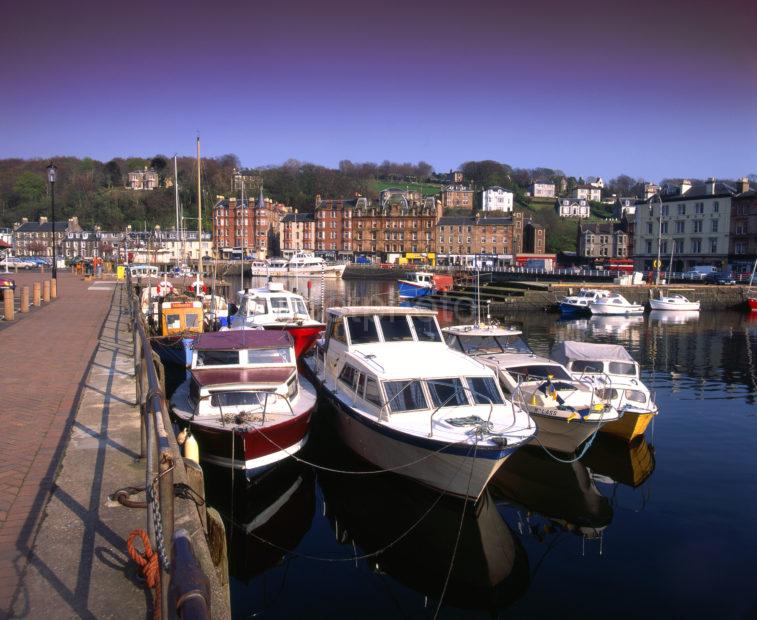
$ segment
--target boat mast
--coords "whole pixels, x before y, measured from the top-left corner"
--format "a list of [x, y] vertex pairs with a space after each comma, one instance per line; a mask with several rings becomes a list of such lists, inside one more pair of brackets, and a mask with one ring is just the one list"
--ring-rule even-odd
[[242, 215], [244, 224], [241, 245], [241, 258], [240, 281], [240, 290], [244, 292], [244, 270], [245, 248], [245, 244], [248, 228], [247, 218], [250, 210], [245, 208], [244, 184], [245, 185], [244, 179], [240, 169], [241, 189], [241, 199]]
[[199, 246], [198, 255], [198, 268], [197, 281], [199, 282], [203, 272], [202, 249], [202, 210], [201, 187], [200, 144], [199, 135], [196, 140], [197, 156], [197, 193], [198, 215], [198, 242]]
[[[176, 233], [177, 235], [176, 240], [179, 243], [181, 238], [180, 229], [179, 199], [178, 190], [177, 161], [177, 157], [175, 154], [174, 159], [174, 176], [175, 198]], [[180, 267], [181, 263], [181, 250], [179, 250], [179, 256], [177, 262], [177, 267]]]

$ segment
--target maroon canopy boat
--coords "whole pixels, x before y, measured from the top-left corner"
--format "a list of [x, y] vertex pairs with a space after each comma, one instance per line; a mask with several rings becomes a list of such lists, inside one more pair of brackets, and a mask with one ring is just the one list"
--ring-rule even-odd
[[200, 334], [193, 346], [191, 369], [187, 380], [177, 389], [171, 400], [172, 412], [179, 425], [188, 428], [199, 444], [201, 461], [244, 471], [252, 477], [301, 449], [307, 440], [311, 416], [316, 404], [316, 394], [312, 384], [298, 376], [292, 337], [285, 331], [238, 330]]

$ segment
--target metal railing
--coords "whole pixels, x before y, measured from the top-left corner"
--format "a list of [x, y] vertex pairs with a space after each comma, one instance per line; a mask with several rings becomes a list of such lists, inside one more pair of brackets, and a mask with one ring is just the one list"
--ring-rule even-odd
[[133, 356], [135, 368], [136, 400], [140, 408], [140, 457], [145, 463], [145, 490], [147, 502], [147, 531], [152, 545], [157, 551], [160, 568], [160, 600], [155, 603], [160, 606], [160, 617], [164, 619], [177, 617], [188, 620], [205, 620], [211, 617], [209, 607], [210, 596], [207, 577], [203, 574], [184, 530], [175, 531], [174, 508], [174, 469], [184, 464], [175, 443], [171, 443], [169, 436], [172, 431], [164, 390], [164, 371], [157, 354], [153, 351], [148, 335], [146, 323], [130, 278], [127, 273], [127, 291], [130, 330], [133, 335]]

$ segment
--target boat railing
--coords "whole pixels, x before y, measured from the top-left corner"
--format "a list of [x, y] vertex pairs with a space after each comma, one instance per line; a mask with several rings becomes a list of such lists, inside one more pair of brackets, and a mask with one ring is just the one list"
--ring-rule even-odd
[[[429, 384], [455, 388], [455, 391], [431, 413], [429, 420], [430, 427], [428, 436], [429, 438], [433, 437], [433, 419], [435, 414], [443, 408], [447, 406], [450, 401], [457, 394], [457, 389], [461, 389], [466, 392], [472, 395], [476, 395], [488, 401], [489, 409], [489, 413], [486, 420], [487, 428], [490, 424], [494, 406], [493, 401], [489, 397], [482, 393], [471, 388], [461, 385], [457, 385], [448, 382], [437, 380], [425, 380]], [[513, 420], [515, 420], [515, 411], [513, 407]]]
[[[131, 274], [127, 271], [127, 295], [130, 320], [129, 327], [133, 337], [133, 353], [136, 387], [136, 400], [140, 408], [140, 456], [145, 465], [146, 518], [145, 523], [151, 546], [157, 550], [160, 570], [160, 600], [156, 601], [162, 618], [177, 617], [202, 620], [210, 618], [210, 605], [209, 578], [197, 561], [197, 543], [186, 537], [186, 529], [176, 530], [175, 489], [177, 484], [187, 484], [189, 480], [176, 440], [172, 432], [164, 390], [165, 373], [157, 355], [153, 350], [147, 334], [146, 322], [132, 284]], [[184, 501], [178, 506], [184, 529], [188, 521], [202, 523], [202, 518], [187, 518], [187, 510], [201, 508], [193, 502], [191, 508]]]
[[[264, 395], [263, 405], [261, 414], [262, 414], [261, 426], [264, 426], [266, 422], [266, 415], [268, 412], [268, 404], [271, 399], [275, 405], [278, 400], [283, 399], [289, 409], [291, 416], [295, 417], [295, 413], [293, 410], [289, 397], [269, 390], [260, 389], [258, 390], [244, 390], [244, 393], [249, 394], [260, 394]], [[223, 407], [219, 402], [218, 408], [221, 415], [221, 421], [224, 426], [226, 422], [226, 415], [224, 414]], [[233, 415], [239, 416], [251, 412], [245, 411], [240, 411]]]
[[366, 354], [358, 350], [353, 351], [362, 357], [362, 358], [376, 367], [379, 368], [382, 373], [386, 373], [385, 367], [376, 360], [374, 354]]

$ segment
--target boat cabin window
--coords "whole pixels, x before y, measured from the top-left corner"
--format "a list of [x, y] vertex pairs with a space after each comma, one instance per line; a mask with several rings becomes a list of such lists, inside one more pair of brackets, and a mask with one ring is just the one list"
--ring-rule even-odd
[[383, 334], [385, 342], [414, 341], [409, 324], [405, 315], [396, 316], [388, 315], [383, 316], [379, 316], [379, 320]]
[[541, 364], [535, 364], [533, 365], [507, 368], [507, 372], [511, 374], [517, 381], [524, 381], [545, 380], [549, 378], [555, 380], [573, 381], [571, 376], [560, 367]]
[[411, 318], [418, 340], [422, 342], [441, 342], [442, 338], [435, 320], [433, 316], [412, 316]]
[[255, 315], [266, 314], [266, 305], [265, 300], [257, 299], [248, 297], [244, 301], [242, 308], [242, 312], [246, 315]]
[[272, 297], [269, 299], [273, 314], [284, 314], [289, 313], [289, 309], [288, 302], [286, 297]]
[[266, 394], [259, 392], [217, 392], [211, 394], [211, 406], [223, 408], [228, 407], [261, 406], [264, 402]]
[[291, 364], [290, 348], [286, 347], [279, 348], [253, 349], [247, 350], [247, 363], [252, 364]]
[[631, 362], [609, 362], [609, 373], [613, 374], [631, 376], [636, 376], [636, 365]]
[[329, 332], [329, 338], [342, 343], [346, 344], [347, 342], [345, 328], [341, 317], [337, 317], [332, 320], [331, 326]]
[[291, 300], [294, 308], [295, 313], [299, 315], [309, 316], [309, 314], [306, 305], [302, 299], [295, 298]]
[[205, 366], [234, 365], [239, 365], [239, 352], [235, 350], [230, 351], [218, 350], [197, 350], [197, 360], [196, 364], [198, 367]]
[[349, 316], [347, 320], [350, 335], [350, 339], [353, 345], [358, 344], [372, 343], [379, 342], [378, 332], [376, 326], [375, 321], [373, 316]]
[[469, 355], [484, 354], [515, 353], [524, 353], [528, 354], [533, 353], [521, 338], [515, 335], [511, 336], [494, 336], [490, 335], [484, 336], [462, 335], [449, 334], [448, 339], [448, 345], [452, 348], [459, 350]]
[[421, 382], [417, 380], [412, 381], [388, 381], [384, 382], [388, 404], [391, 412], [396, 412], [429, 409], [421, 387]]
[[166, 314], [166, 321], [167, 329], [182, 329], [181, 322], [181, 314]]
[[505, 402], [494, 378], [490, 377], [467, 377], [467, 381], [475, 404], [502, 404]]
[[434, 407], [451, 407], [455, 406], [468, 405], [468, 402], [462, 382], [459, 378], [426, 380]]
[[378, 383], [374, 378], [370, 377], [366, 377], [366, 381], [365, 385], [364, 396], [365, 400], [374, 404], [378, 406], [382, 406], [381, 395], [379, 389]]
[[572, 362], [571, 369], [573, 372], [590, 373], [602, 373], [604, 370], [604, 365], [601, 361], [587, 360], [577, 360]]
[[356, 369], [348, 364], [345, 364], [340, 372], [339, 379], [351, 389], [354, 390], [355, 388], [355, 383], [358, 373]]
[[198, 326], [198, 315], [189, 313], [185, 315], [185, 327], [189, 329], [189, 328], [193, 328]]
[[646, 403], [647, 399], [646, 395], [644, 392], [637, 390], [632, 390], [628, 389], [624, 391], [625, 399], [635, 402], [642, 403]]

